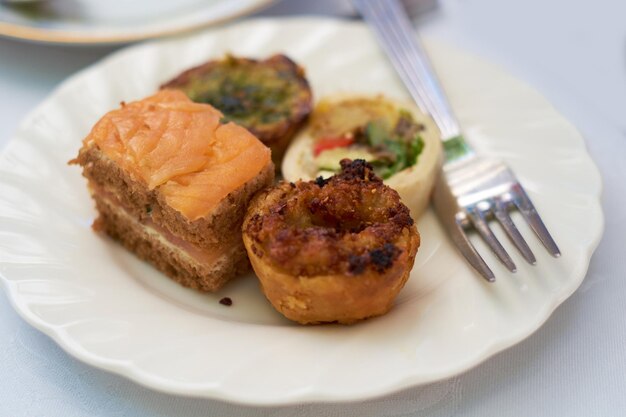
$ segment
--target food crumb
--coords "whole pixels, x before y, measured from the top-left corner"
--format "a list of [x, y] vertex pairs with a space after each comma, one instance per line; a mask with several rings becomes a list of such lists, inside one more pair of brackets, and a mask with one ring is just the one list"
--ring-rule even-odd
[[223, 298], [219, 300], [219, 303], [226, 306], [231, 306], [233, 303], [231, 298], [229, 297], [223, 297]]

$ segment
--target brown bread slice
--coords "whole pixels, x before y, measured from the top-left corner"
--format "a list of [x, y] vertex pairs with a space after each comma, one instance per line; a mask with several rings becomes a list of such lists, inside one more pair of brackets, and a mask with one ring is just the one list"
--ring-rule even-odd
[[[83, 174], [88, 180], [90, 190], [95, 201], [99, 216], [94, 222], [94, 229], [105, 232], [143, 260], [150, 262], [158, 269], [182, 285], [202, 291], [214, 292], [220, 289], [226, 282], [249, 269], [250, 264], [239, 232], [248, 203], [256, 192], [272, 184], [274, 176], [274, 169], [271, 163], [254, 179], [228, 195], [211, 214], [192, 222], [167, 205], [156, 190], [149, 190], [105, 156], [94, 146], [80, 153], [75, 161], [83, 167]], [[187, 255], [182, 248], [165, 244], [144, 229], [147, 223], [153, 223], [175, 237], [183, 240], [206, 252], [225, 250], [225, 256], [209, 265], [202, 263]]]

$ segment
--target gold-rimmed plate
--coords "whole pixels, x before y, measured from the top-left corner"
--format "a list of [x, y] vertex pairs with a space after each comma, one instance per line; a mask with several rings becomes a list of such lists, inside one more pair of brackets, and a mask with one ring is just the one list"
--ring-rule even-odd
[[250, 14], [274, 2], [276, 0], [179, 0], [175, 1], [165, 0], [112, 0], [104, 2], [93, 0], [48, 0], [14, 1], [0, 1], [0, 35], [8, 37], [38, 42], [65, 44], [107, 44], [124, 43], [181, 33], [202, 27], [216, 24]]

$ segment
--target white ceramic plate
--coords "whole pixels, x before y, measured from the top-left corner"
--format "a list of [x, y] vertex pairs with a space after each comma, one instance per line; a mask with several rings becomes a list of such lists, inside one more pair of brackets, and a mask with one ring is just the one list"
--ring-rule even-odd
[[0, 35], [35, 41], [70, 44], [121, 43], [178, 33], [225, 21], [254, 12], [270, 4], [276, 0], [106, 0], [14, 0], [7, 2], [0, 1]]
[[[95, 212], [78, 168], [65, 165], [76, 154], [82, 139], [101, 115], [123, 100], [139, 99], [152, 93], [158, 85], [184, 69], [226, 52], [263, 57], [282, 50], [306, 67], [316, 97], [340, 91], [381, 92], [404, 99], [406, 94], [367, 28], [358, 23], [318, 19], [250, 21], [184, 38], [141, 45], [121, 51], [67, 80], [25, 120], [0, 160], [0, 264], [1, 280], [15, 308], [29, 323], [46, 333], [72, 355], [92, 365], [124, 375], [141, 384], [164, 391], [251, 404], [283, 404], [310, 401], [357, 400], [457, 375], [532, 334], [581, 283], [602, 231], [603, 221], [599, 200], [601, 180], [578, 132], [535, 91], [489, 64], [444, 45], [429, 41], [425, 43], [471, 142], [482, 153], [503, 158], [515, 169], [564, 253], [561, 259], [553, 259], [542, 249], [526, 227], [520, 227], [538, 258], [537, 266], [527, 265], [509, 246], [520, 271], [510, 275], [494, 258], [486, 256], [499, 280], [488, 285], [472, 271], [454, 249], [430, 210], [418, 222], [423, 241], [410, 279], [390, 314], [351, 327], [335, 326], [300, 327], [284, 320], [264, 299], [253, 276], [241, 277], [216, 295], [202, 295], [180, 287], [109, 240], [89, 229]], [[235, 304], [227, 308], [217, 302], [221, 297], [230, 296]], [[478, 242], [482, 254], [489, 252]]]

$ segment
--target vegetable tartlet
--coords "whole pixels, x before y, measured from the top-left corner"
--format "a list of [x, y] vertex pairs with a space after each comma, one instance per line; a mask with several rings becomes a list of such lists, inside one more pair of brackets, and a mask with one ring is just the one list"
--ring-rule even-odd
[[321, 176], [327, 177], [340, 171], [339, 161], [345, 158], [354, 159], [364, 159], [372, 165], [375, 173], [383, 179], [386, 184], [398, 191], [403, 201], [409, 208], [413, 217], [418, 218], [428, 205], [437, 172], [442, 160], [442, 149], [438, 131], [432, 120], [423, 114], [414, 106], [381, 96], [338, 95], [321, 100], [313, 112], [307, 127], [297, 136], [288, 150], [282, 166], [282, 172], [285, 179], [291, 181], [299, 179], [308, 180]]

